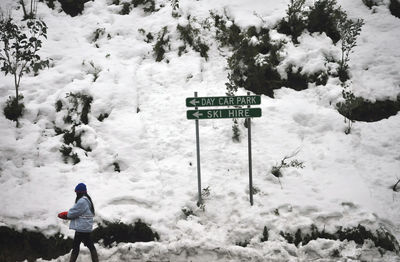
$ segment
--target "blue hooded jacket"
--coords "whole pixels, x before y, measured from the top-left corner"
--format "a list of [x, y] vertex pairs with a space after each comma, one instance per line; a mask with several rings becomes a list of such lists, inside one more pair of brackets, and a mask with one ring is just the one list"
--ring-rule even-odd
[[77, 231], [78, 232], [92, 232], [93, 224], [93, 220], [94, 214], [90, 211], [91, 204], [88, 198], [84, 196], [77, 201], [73, 207], [69, 210], [67, 215], [68, 219], [71, 219], [70, 226], [69, 228]]

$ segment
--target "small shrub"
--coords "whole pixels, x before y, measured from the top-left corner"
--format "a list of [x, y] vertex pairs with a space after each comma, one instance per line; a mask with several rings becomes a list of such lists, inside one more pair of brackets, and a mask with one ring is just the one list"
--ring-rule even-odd
[[104, 119], [108, 118], [109, 116], [109, 114], [107, 113], [102, 113], [102, 115], [101, 113], [97, 119], [101, 122], [105, 120]]
[[145, 30], [141, 28], [142, 29], [138, 29], [139, 33], [140, 33], [146, 37], [146, 39], [144, 41], [147, 43], [151, 43], [154, 39], [154, 37], [151, 32], [150, 32], [146, 34], [146, 31]]
[[134, 7], [136, 7], [140, 5], [144, 7], [143, 8], [144, 12], [149, 13], [154, 12], [156, 11], [155, 6], [155, 1], [153, 0], [132, 0], [132, 3]]
[[203, 200], [208, 198], [210, 195], [211, 191], [209, 186], [205, 188], [203, 188], [201, 193], [202, 197]]
[[304, 162], [294, 159], [289, 162], [286, 161], [291, 158], [292, 158], [298, 154], [299, 152], [299, 150], [298, 150], [289, 155], [284, 157], [281, 161], [279, 165], [273, 166], [271, 170], [271, 174], [273, 174], [276, 178], [282, 177], [281, 169], [290, 167], [299, 168], [304, 168]]
[[70, 116], [71, 120], [74, 124], [78, 125], [82, 123], [87, 124], [89, 123], [88, 117], [93, 99], [91, 96], [81, 93], [77, 92], [79, 93], [68, 93], [66, 96], [70, 105], [68, 109], [68, 116]]
[[171, 1], [172, 11], [172, 17], [176, 18], [180, 16], [180, 12], [179, 11], [180, 9], [179, 4], [179, 0], [173, 0]]
[[74, 166], [80, 162], [80, 159], [76, 152], [73, 153], [72, 151], [72, 147], [64, 145], [62, 145], [59, 151], [63, 154], [62, 155], [64, 163], [68, 164], [70, 161], [71, 160]]
[[400, 2], [397, 0], [390, 0], [390, 4], [389, 7], [391, 14], [398, 18], [400, 18]]
[[336, 0], [320, 0], [315, 2], [314, 6], [311, 7], [308, 15], [308, 19], [307, 28], [310, 33], [318, 32], [320, 33], [325, 32], [327, 36], [331, 38], [335, 44], [337, 42], [340, 40], [340, 34], [337, 26], [341, 18], [346, 16], [345, 12], [341, 10], [341, 8], [336, 6]]
[[120, 12], [118, 13], [121, 15], [128, 15], [130, 13], [131, 9], [131, 3], [127, 2], [125, 2], [122, 4], [122, 8]]
[[93, 230], [92, 235], [94, 241], [97, 242], [101, 239], [103, 240], [102, 244], [106, 247], [111, 247], [113, 243], [125, 243], [148, 242], [158, 240], [160, 239], [158, 233], [152, 231], [152, 229], [147, 225], [139, 220], [132, 225], [131, 224], [127, 225], [120, 222], [104, 222], [104, 226], [102, 225]]
[[61, 4], [62, 10], [67, 14], [73, 17], [79, 15], [77, 14], [82, 14], [82, 12], [84, 9], [84, 5], [85, 3], [91, 1], [89, 0], [58, 0]]
[[[94, 75], [93, 76], [93, 82], [96, 82], [97, 78], [98, 80], [99, 75], [102, 70], [101, 68], [95, 65], [93, 61], [90, 61], [89, 64], [88, 68], [86, 72], [86, 73]], [[84, 60], [82, 64], [84, 66], [86, 66], [86, 64]]]
[[181, 210], [184, 215], [186, 218], [190, 216], [193, 216], [194, 214], [193, 210], [187, 207], [183, 207]]
[[233, 119], [232, 132], [233, 132], [232, 139], [235, 142], [239, 142], [241, 141], [240, 136], [241, 138], [241, 133], [239, 128], [238, 121], [237, 119]]
[[305, 0], [291, 0], [288, 6], [287, 12], [287, 17], [280, 21], [277, 27], [279, 33], [281, 33], [292, 36], [292, 39], [295, 44], [299, 44], [297, 38], [299, 37], [306, 27], [306, 14], [304, 8]]
[[268, 241], [269, 237], [268, 229], [265, 225], [263, 231], [263, 232], [261, 240], [261, 242], [265, 242]]
[[120, 166], [118, 162], [114, 162], [113, 164], [114, 168], [114, 171], [119, 173], [120, 172], [121, 172]]
[[63, 104], [61, 100], [57, 100], [57, 102], [55, 104], [56, 112], [60, 112], [62, 110]]
[[247, 240], [241, 241], [239, 241], [235, 243], [237, 246], [240, 246], [245, 248], [246, 247], [250, 244], [250, 241], [246, 239]]
[[93, 34], [92, 37], [92, 42], [96, 42], [99, 38], [105, 34], [105, 28], [97, 28]]
[[6, 105], [3, 112], [4, 112], [5, 117], [10, 120], [18, 122], [18, 119], [23, 115], [24, 105], [22, 101], [23, 100], [23, 96], [19, 94], [18, 101], [14, 96], [10, 96], [8, 100], [6, 101]]
[[362, 19], [359, 19], [355, 21], [348, 19], [345, 15], [339, 20], [338, 27], [340, 37], [342, 41], [341, 44], [341, 59], [339, 63], [338, 75], [340, 80], [344, 82], [349, 79], [348, 70], [349, 66], [348, 65], [349, 59], [350, 61], [349, 55], [352, 50], [356, 45], [356, 40], [361, 31], [361, 28], [364, 23]]
[[167, 38], [166, 36], [168, 32], [168, 30], [166, 26], [159, 32], [158, 36], [157, 41], [153, 49], [154, 52], [156, 57], [156, 61], [159, 62], [163, 60], [166, 49], [168, 47], [169, 39], [170, 41], [169, 36]]
[[353, 119], [352, 114], [355, 109], [355, 108], [359, 107], [362, 101], [362, 98], [355, 97], [351, 90], [346, 87], [342, 90], [342, 95], [345, 101], [344, 102], [340, 102], [336, 104], [338, 110], [345, 118], [345, 123], [347, 123], [348, 124], [346, 129], [345, 130], [345, 134], [350, 134], [352, 126], [355, 121]]

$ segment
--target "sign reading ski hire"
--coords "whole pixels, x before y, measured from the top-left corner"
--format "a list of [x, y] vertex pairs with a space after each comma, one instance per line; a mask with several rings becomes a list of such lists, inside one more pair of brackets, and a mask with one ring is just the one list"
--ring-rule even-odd
[[259, 108], [245, 108], [241, 109], [221, 109], [199, 110], [188, 110], [187, 113], [187, 119], [212, 119], [235, 118], [244, 118], [261, 117], [261, 109]]
[[186, 106], [189, 107], [201, 107], [222, 106], [232, 106], [253, 105], [257, 105], [261, 104], [261, 97], [259, 96], [226, 96], [224, 97], [194, 97], [186, 98]]

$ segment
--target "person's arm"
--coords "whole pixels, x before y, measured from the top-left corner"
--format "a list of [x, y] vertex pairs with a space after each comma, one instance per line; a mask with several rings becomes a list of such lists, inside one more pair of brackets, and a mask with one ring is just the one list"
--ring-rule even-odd
[[78, 217], [84, 213], [87, 208], [87, 205], [85, 200], [81, 198], [82, 199], [79, 199], [77, 203], [68, 211], [67, 218], [70, 219], [74, 219]]

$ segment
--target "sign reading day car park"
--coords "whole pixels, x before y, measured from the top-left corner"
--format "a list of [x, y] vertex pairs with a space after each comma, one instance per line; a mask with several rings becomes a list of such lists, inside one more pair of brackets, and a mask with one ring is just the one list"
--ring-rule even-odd
[[236, 106], [253, 105], [257, 105], [261, 104], [261, 97], [259, 96], [226, 96], [224, 97], [194, 97], [186, 98], [186, 106], [189, 107], [201, 107], [222, 106]]

